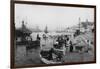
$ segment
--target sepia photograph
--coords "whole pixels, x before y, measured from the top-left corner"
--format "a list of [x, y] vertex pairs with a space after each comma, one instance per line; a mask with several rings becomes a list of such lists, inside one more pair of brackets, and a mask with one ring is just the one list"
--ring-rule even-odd
[[96, 58], [95, 57], [95, 8], [93, 7], [83, 7], [72, 6], [68, 5], [68, 6], [51, 5], [32, 3], [34, 4], [28, 4], [14, 3], [14, 32], [15, 30], [14, 39], [14, 64], [16, 67], [32, 65], [34, 66], [37, 65], [45, 65], [64, 64], [77, 63], [94, 62]]

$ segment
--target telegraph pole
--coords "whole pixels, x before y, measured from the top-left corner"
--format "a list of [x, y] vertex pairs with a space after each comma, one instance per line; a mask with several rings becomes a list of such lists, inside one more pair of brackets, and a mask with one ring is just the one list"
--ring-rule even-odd
[[80, 33], [80, 16], [79, 18], [79, 35]]
[[79, 18], [79, 32], [80, 30], [80, 16]]

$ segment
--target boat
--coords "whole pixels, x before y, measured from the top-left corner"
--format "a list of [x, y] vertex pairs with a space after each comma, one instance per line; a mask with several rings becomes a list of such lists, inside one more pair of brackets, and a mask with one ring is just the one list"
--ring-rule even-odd
[[56, 49], [54, 47], [50, 49], [41, 49], [40, 54], [41, 61], [45, 63], [46, 64], [59, 64], [63, 62], [64, 50]]
[[58, 64], [63, 62], [58, 62], [51, 60], [49, 60], [45, 58], [44, 59], [40, 53], [40, 57], [43, 63], [48, 64]]

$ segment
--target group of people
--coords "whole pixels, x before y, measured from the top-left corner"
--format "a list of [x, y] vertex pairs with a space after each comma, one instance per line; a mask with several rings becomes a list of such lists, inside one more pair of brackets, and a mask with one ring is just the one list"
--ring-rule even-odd
[[[53, 44], [54, 47], [59, 49], [63, 47], [64, 46], [66, 47], [64, 48], [69, 48], [69, 52], [73, 52], [73, 45], [71, 40], [69, 36], [67, 35], [60, 35], [55, 38], [52, 39], [55, 40], [56, 40]], [[46, 36], [46, 34], [43, 34], [41, 38], [39, 34], [37, 34], [36, 39], [38, 41], [39, 41], [43, 38], [45, 40], [49, 38], [49, 37]]]
[[[62, 61], [63, 55], [64, 55], [62, 51], [59, 49], [62, 49], [62, 47], [69, 48], [69, 52], [73, 52], [73, 45], [71, 40], [69, 36], [67, 35], [60, 35], [55, 37], [57, 38], [53, 37], [55, 38], [46, 37], [46, 35], [43, 35], [43, 39], [49, 39], [49, 38], [53, 40], [55, 40], [53, 44], [53, 48], [51, 48], [51, 49], [47, 51], [43, 50], [42, 49], [41, 54], [44, 58], [48, 58], [46, 59], [51, 60]], [[60, 51], [57, 50], [58, 48], [59, 50]]]
[[69, 36], [68, 38], [68, 35], [63, 35], [65, 36], [58, 36], [58, 37], [54, 45], [54, 47], [59, 48], [63, 47], [64, 45], [66, 49], [67, 48], [69, 47], [69, 52], [73, 52], [73, 45], [71, 40]]

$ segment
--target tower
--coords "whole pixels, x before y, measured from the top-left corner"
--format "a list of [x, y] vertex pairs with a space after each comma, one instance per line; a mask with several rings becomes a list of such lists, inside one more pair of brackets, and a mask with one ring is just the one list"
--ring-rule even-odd
[[80, 16], [79, 18], [79, 32], [80, 30]]
[[47, 33], [48, 33], [48, 27], [46, 25], [44, 32]]
[[26, 27], [24, 23], [24, 21], [22, 21], [22, 29], [23, 31]]

